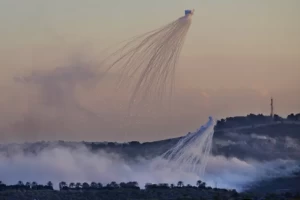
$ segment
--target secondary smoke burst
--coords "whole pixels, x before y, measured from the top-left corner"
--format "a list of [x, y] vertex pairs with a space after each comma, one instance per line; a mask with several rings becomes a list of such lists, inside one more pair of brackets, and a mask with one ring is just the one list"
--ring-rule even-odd
[[194, 13], [191, 11], [186, 13], [186, 15], [160, 28], [133, 38], [122, 47], [113, 53], [104, 60], [103, 63], [107, 63], [108, 67], [105, 71], [104, 74], [113, 69], [116, 68], [121, 75], [117, 85], [121, 86], [130, 87], [127, 83], [134, 81], [132, 93], [130, 99], [130, 104], [151, 97], [153, 101], [157, 99], [161, 101], [164, 95], [171, 97], [174, 80], [175, 70], [178, 59], [188, 31], [191, 24], [191, 15]]
[[159, 160], [163, 160], [166, 162], [159, 162], [154, 166], [161, 168], [161, 167], [174, 168], [174, 169], [189, 172], [196, 174], [200, 177], [203, 177], [208, 160], [212, 147], [212, 142], [214, 131], [214, 127], [215, 123], [212, 117], [210, 117], [208, 122], [197, 131], [189, 134], [184, 137], [173, 147], [160, 156]]

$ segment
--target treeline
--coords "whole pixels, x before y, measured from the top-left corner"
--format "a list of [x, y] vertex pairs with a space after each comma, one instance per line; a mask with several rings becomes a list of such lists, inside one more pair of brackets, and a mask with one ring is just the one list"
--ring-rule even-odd
[[217, 130], [229, 128], [235, 128], [243, 126], [254, 126], [259, 124], [263, 124], [275, 122], [300, 122], [300, 113], [296, 114], [292, 113], [293, 114], [289, 114], [286, 118], [284, 118], [276, 114], [273, 117], [273, 118], [268, 115], [258, 114], [259, 115], [252, 114], [246, 115], [248, 116], [243, 116], [229, 117], [224, 119], [218, 120], [216, 125], [215, 128]]
[[294, 114], [295, 113], [291, 113], [291, 114], [287, 116], [287, 120], [294, 121], [300, 121], [300, 113]]
[[[135, 181], [126, 183], [124, 182], [119, 183], [119, 184], [115, 182], [114, 181], [108, 184], [104, 185], [101, 183], [91, 182], [90, 184], [86, 182], [81, 183], [79, 182], [75, 183], [73, 182], [69, 183], [69, 184], [63, 181], [59, 183], [59, 190], [78, 190], [82, 191], [89, 190], [106, 190], [121, 189], [119, 188], [125, 189], [129, 189], [140, 190], [139, 184]], [[11, 190], [54, 190], [53, 187], [53, 183], [50, 181], [45, 185], [38, 184], [35, 182], [30, 183], [30, 182], [25, 183], [25, 184], [21, 181], [14, 185], [7, 185], [0, 181], [0, 191]], [[207, 187], [205, 182], [199, 180], [196, 182], [196, 186], [188, 185], [184, 185], [183, 181], [179, 181], [176, 185], [174, 184], [170, 184], [164, 183], [156, 184], [148, 183], [144, 186], [146, 190], [153, 189], [160, 189], [183, 188], [193, 188], [208, 189], [212, 189], [211, 187]], [[231, 190], [234, 191], [236, 190]]]
[[0, 191], [11, 190], [53, 190], [53, 185], [51, 181], [50, 181], [45, 185], [38, 184], [37, 182], [26, 182], [25, 184], [21, 181], [14, 185], [7, 185], [0, 181]]
[[30, 183], [28, 182], [24, 184], [20, 181], [14, 185], [6, 185], [0, 181], [0, 200], [30, 200], [34, 199], [41, 200], [71, 200], [69, 199], [78, 200], [109, 200], [113, 199], [118, 200], [127, 200], [131, 199], [148, 200], [158, 199], [163, 200], [181, 200], [185, 199], [194, 200], [224, 200], [261, 199], [284, 200], [300, 197], [299, 194], [289, 193], [288, 192], [280, 194], [256, 194], [252, 192], [243, 192], [239, 193], [235, 190], [231, 190], [207, 187], [205, 183], [199, 180], [196, 184], [196, 186], [186, 185], [181, 181], [176, 184], [164, 184], [166, 183], [155, 184], [147, 183], [143, 189], [140, 188], [137, 182], [118, 183], [114, 182], [104, 185], [100, 183], [93, 182], [89, 184], [88, 182], [78, 183], [67, 183], [63, 181], [58, 184], [60, 190], [54, 190], [52, 182], [49, 182], [45, 185], [41, 185], [34, 182]]
[[98, 190], [107, 189], [109, 190], [121, 188], [126, 189], [135, 189], [139, 190], [140, 188], [137, 182], [128, 182], [126, 183], [122, 182], [119, 184], [115, 182], [114, 181], [108, 184], [104, 185], [103, 184], [99, 182], [100, 183], [93, 182], [90, 184], [86, 182], [82, 183], [79, 182], [75, 183], [72, 182], [68, 184], [64, 181], [59, 183], [59, 189], [62, 190]]

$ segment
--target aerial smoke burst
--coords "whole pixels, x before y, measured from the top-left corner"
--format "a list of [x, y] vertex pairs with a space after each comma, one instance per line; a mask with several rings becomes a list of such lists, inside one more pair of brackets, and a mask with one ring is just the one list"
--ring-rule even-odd
[[119, 85], [126, 86], [129, 81], [134, 81], [132, 93], [130, 99], [130, 104], [149, 97], [153, 100], [157, 99], [162, 100], [163, 96], [171, 96], [173, 85], [176, 65], [189, 28], [191, 24], [191, 19], [192, 11], [188, 12], [186, 10], [186, 15], [174, 21], [169, 24], [158, 29], [133, 38], [118, 50], [113, 53], [104, 60], [103, 63], [107, 63], [105, 73], [115, 68], [120, 72], [121, 76], [118, 82]]
[[195, 174], [202, 178], [204, 174], [205, 170], [212, 147], [212, 141], [214, 133], [214, 127], [215, 123], [212, 117], [210, 117], [208, 122], [198, 130], [194, 133], [190, 133], [177, 142], [178, 143], [159, 157], [158, 161], [162, 161], [164, 162], [159, 162], [154, 166], [159, 168], [163, 167], [172, 168], [174, 167], [175, 170], [187, 171], [186, 172]]

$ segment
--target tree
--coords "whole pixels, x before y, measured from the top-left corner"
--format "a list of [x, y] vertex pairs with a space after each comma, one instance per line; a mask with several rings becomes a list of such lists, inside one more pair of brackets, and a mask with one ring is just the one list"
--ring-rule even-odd
[[300, 113], [299, 113], [295, 115], [295, 119], [296, 121], [300, 121]]
[[3, 190], [5, 190], [6, 186], [1, 180], [0, 182], [0, 191]]
[[287, 116], [287, 119], [291, 121], [296, 121], [296, 118], [294, 114], [292, 112], [291, 114]]
[[30, 182], [26, 182], [25, 187], [26, 185], [26, 189], [30, 189], [31, 187], [31, 183]]
[[62, 190], [66, 189], [67, 185], [66, 182], [63, 181], [59, 183], [59, 187], [61, 191]]
[[275, 114], [273, 118], [275, 122], [282, 121], [282, 119], [279, 115]]
[[22, 181], [18, 181], [18, 186], [24, 186], [24, 183]]
[[184, 185], [182, 181], [178, 181], [177, 186], [179, 187], [183, 187]]
[[129, 184], [133, 187], [139, 187], [138, 182], [134, 181], [133, 182], [129, 182]]
[[84, 182], [82, 185], [82, 189], [87, 190], [88, 190], [90, 186], [89, 185], [87, 182]]
[[140, 145], [140, 142], [138, 141], [132, 141], [128, 143], [130, 144], [128, 145]]
[[128, 188], [135, 189], [139, 189], [139, 186], [137, 182], [133, 181], [134, 182], [130, 182], [126, 183], [122, 182], [118, 185], [122, 188]]
[[107, 186], [111, 188], [118, 188], [120, 186], [114, 181], [109, 184]]
[[206, 183], [204, 182], [202, 182], [200, 186], [202, 188], [206, 188]]
[[216, 125], [216, 129], [221, 129], [225, 127], [226, 123], [225, 119], [220, 119], [222, 120], [218, 120]]
[[76, 186], [77, 191], [78, 190], [82, 187], [81, 183], [77, 182], [75, 188]]
[[36, 183], [35, 181], [31, 183], [31, 189], [37, 189], [37, 184], [38, 186], [37, 181]]
[[97, 183], [93, 182], [92, 182], [90, 186], [91, 189], [97, 189], [98, 187]]
[[159, 188], [164, 189], [169, 189], [169, 185], [166, 183], [161, 183], [157, 186], [159, 186]]
[[69, 188], [74, 189], [75, 187], [75, 183], [72, 182], [69, 184]]
[[201, 179], [200, 181], [199, 179], [196, 184], [199, 188], [200, 187], [202, 183]]
[[53, 184], [50, 180], [45, 187], [45, 189], [53, 190]]
[[98, 182], [100, 183], [97, 183], [97, 186], [100, 190], [100, 188], [104, 188], [103, 187], [102, 183]]
[[53, 187], [53, 184], [50, 180], [47, 184], [48, 187]]
[[146, 191], [147, 190], [152, 188], [152, 184], [150, 183], [146, 183], [145, 186]]

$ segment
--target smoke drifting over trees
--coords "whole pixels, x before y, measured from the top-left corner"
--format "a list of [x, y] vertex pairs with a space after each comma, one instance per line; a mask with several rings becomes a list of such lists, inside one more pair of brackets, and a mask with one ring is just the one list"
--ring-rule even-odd
[[[153, 159], [165, 152], [172, 147], [178, 142], [179, 138], [171, 140], [144, 143], [134, 142], [129, 143], [69, 142], [48, 142], [17, 144], [0, 145], [0, 172], [1, 180], [8, 184], [13, 184], [19, 181], [28, 182], [36, 181], [40, 183], [45, 183], [49, 181], [56, 185], [63, 180], [67, 182], [100, 182], [106, 185], [112, 181], [123, 182], [137, 181], [140, 185], [144, 185], [149, 182], [154, 183], [175, 183], [182, 180], [185, 184], [194, 184], [199, 178], [196, 173], [169, 167], [162, 162], [163, 169], [157, 170], [153, 165]], [[263, 127], [257, 127], [234, 131], [234, 130], [225, 132], [217, 130], [214, 135], [212, 154], [208, 159], [206, 171], [204, 177], [200, 179], [205, 181], [208, 186], [215, 186], [216, 182], [220, 188], [234, 188], [239, 191], [248, 185], [261, 180], [271, 180], [275, 177], [285, 177], [293, 176], [293, 173], [300, 170], [299, 160], [300, 140], [296, 133], [299, 131], [299, 125], [295, 124], [280, 124]], [[288, 129], [288, 133], [284, 131]]]

